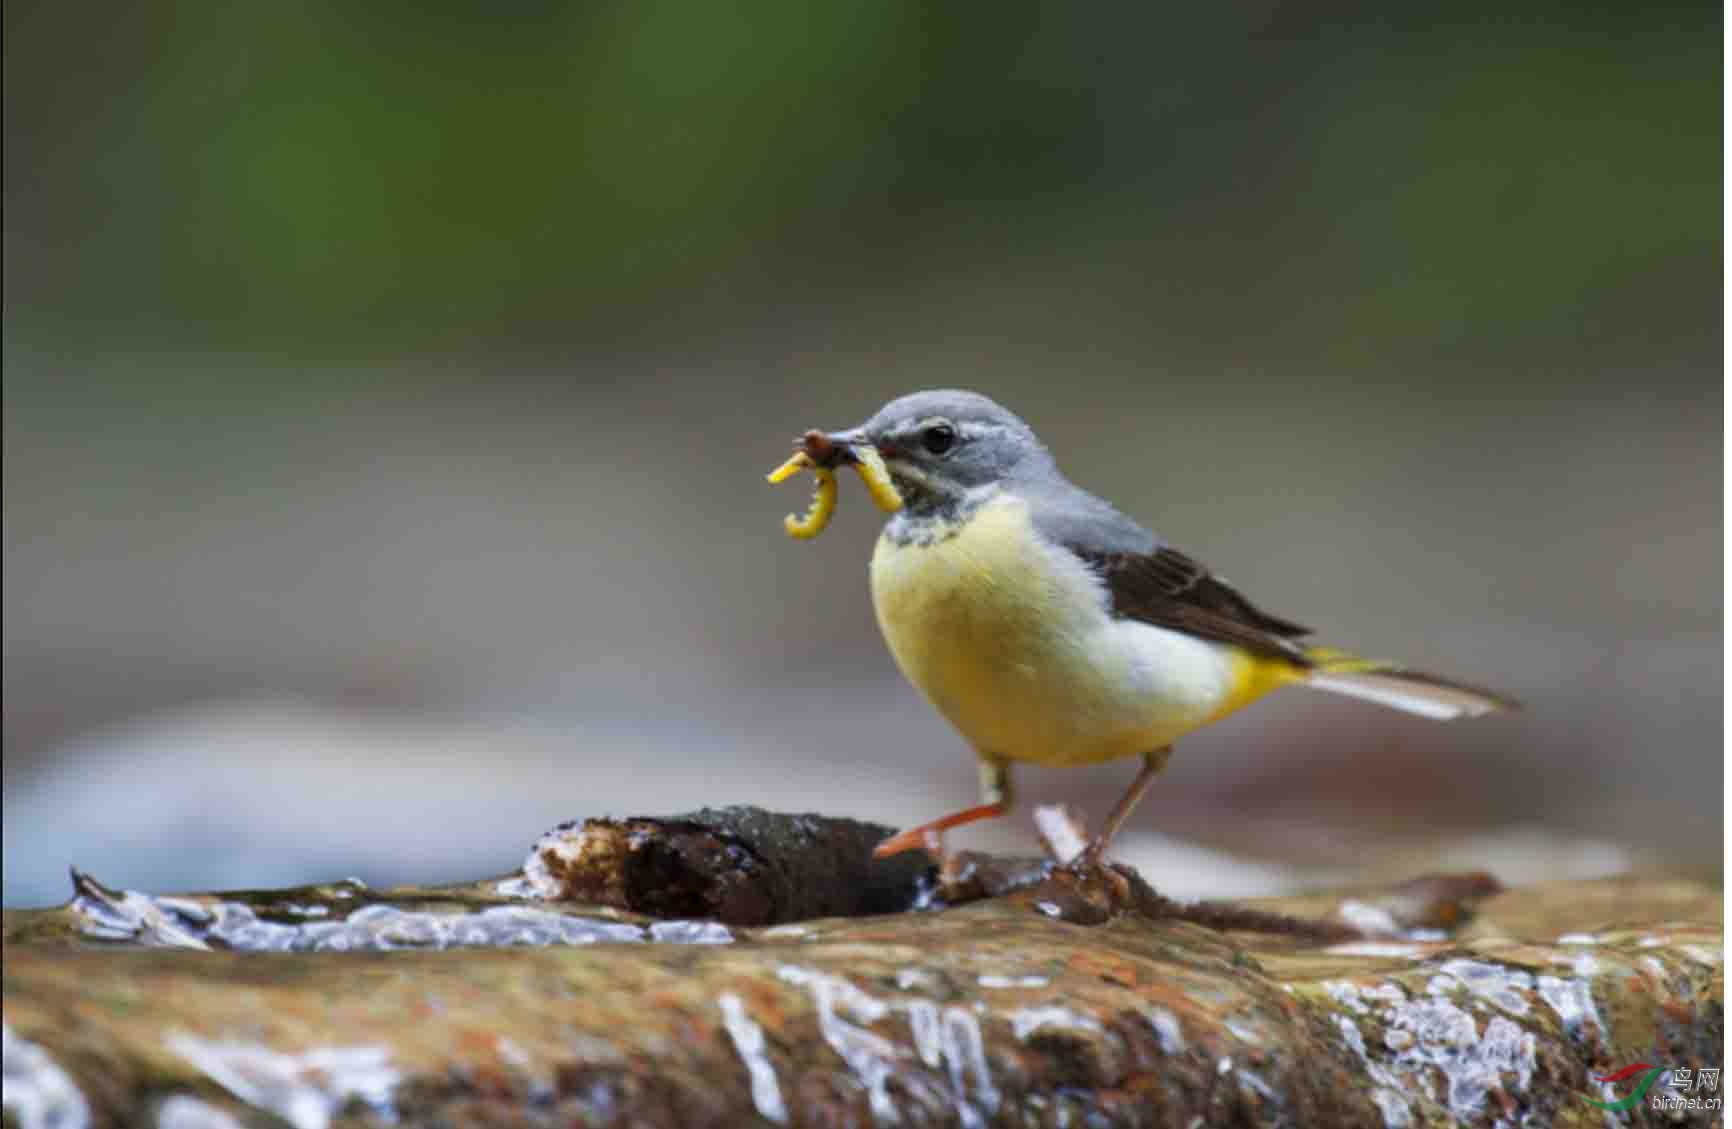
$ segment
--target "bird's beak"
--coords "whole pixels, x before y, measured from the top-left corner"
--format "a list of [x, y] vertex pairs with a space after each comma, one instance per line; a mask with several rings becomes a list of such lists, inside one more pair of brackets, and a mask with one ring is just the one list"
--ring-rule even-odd
[[862, 428], [855, 428], [842, 431], [829, 433], [813, 430], [806, 432], [801, 441], [801, 448], [811, 460], [821, 466], [832, 467], [854, 465], [860, 461], [855, 449], [870, 442]]

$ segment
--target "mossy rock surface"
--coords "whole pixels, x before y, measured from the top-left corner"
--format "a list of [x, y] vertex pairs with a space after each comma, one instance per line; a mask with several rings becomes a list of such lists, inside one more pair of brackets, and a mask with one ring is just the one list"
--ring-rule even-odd
[[[1394, 929], [1380, 937], [1210, 927], [1226, 921], [1120, 896], [1100, 915], [1066, 913], [1051, 881], [1005, 884], [1006, 892], [948, 908], [750, 926], [654, 918], [615, 906], [534, 900], [522, 876], [454, 887], [372, 891], [347, 883], [285, 891], [161, 898], [109, 890], [86, 878], [67, 907], [5, 914], [6, 1124], [293, 1125], [397, 1124], [786, 1125], [1607, 1125], [1606, 1114], [1587, 1100], [1614, 1101], [1632, 1088], [1592, 1080], [1635, 1062], [1698, 1069], [1723, 1065], [1721, 894], [1697, 883], [1634, 877], [1503, 890], [1451, 880], [1251, 902], [1244, 922], [1389, 920]], [[764, 872], [823, 878], [784, 858]], [[1638, 1103], [1634, 1124], [1674, 1123]], [[705, 848], [731, 866], [739, 853]]]

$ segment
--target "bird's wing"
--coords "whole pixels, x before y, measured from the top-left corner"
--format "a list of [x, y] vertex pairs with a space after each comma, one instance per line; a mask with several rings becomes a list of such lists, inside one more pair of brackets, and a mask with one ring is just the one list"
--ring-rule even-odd
[[1062, 545], [1100, 575], [1110, 594], [1114, 614], [1311, 666], [1300, 639], [1311, 629], [1260, 610], [1224, 580], [1187, 555], [1160, 542], [1159, 538], [1102, 500], [1056, 477], [1026, 488], [1036, 526], [1049, 541]]
[[1148, 552], [1102, 551], [1070, 543], [1065, 547], [1097, 572], [1109, 590], [1114, 614], [1219, 642], [1237, 645], [1259, 654], [1285, 658], [1306, 666], [1312, 665], [1300, 638], [1310, 633], [1309, 628], [1261, 611], [1229, 584], [1209, 572], [1203, 565], [1175, 549], [1160, 545]]

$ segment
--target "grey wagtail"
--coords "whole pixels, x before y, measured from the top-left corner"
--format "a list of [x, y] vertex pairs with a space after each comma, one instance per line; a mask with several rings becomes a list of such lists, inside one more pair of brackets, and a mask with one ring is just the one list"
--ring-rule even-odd
[[1007, 814], [1012, 801], [1010, 766], [1017, 762], [1066, 767], [1140, 756], [1142, 769], [1078, 861], [1095, 864], [1182, 737], [1290, 683], [1343, 694], [1439, 720], [1476, 716], [1517, 705], [1488, 691], [1301, 641], [1310, 629], [1260, 610], [1222, 579], [1062, 475], [1049, 452], [1025, 422], [987, 397], [967, 391], [934, 389], [896, 398], [859, 427], [835, 433], [807, 433], [803, 453], [819, 468], [880, 458], [902, 500], [878, 540], [870, 568], [872, 598], [882, 633], [901, 672], [966, 739], [979, 759], [982, 803], [890, 837], [876, 849], [879, 857], [922, 846], [939, 853], [944, 830]]

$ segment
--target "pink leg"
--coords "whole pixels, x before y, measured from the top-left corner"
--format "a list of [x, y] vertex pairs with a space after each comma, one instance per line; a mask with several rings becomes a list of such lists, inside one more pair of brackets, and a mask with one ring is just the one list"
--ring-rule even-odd
[[935, 855], [942, 854], [942, 833], [948, 830], [971, 823], [1001, 817], [1008, 813], [1008, 805], [997, 803], [981, 805], [950, 814], [933, 821], [901, 832], [881, 842], [873, 851], [873, 858], [885, 858], [911, 849], [924, 848]]
[[946, 830], [972, 823], [1004, 816], [1009, 812], [1012, 803], [1008, 768], [1000, 762], [983, 758], [979, 761], [982, 804], [949, 814], [930, 822], [904, 831], [880, 843], [873, 852], [873, 858], [885, 858], [908, 850], [924, 848], [936, 858], [943, 859], [942, 835]]
[[1101, 829], [1075, 861], [1076, 867], [1098, 866], [1106, 849], [1144, 794], [1156, 775], [1163, 769], [1171, 753], [1170, 746], [1144, 755], [1142, 767], [1128, 789], [1111, 811]]

